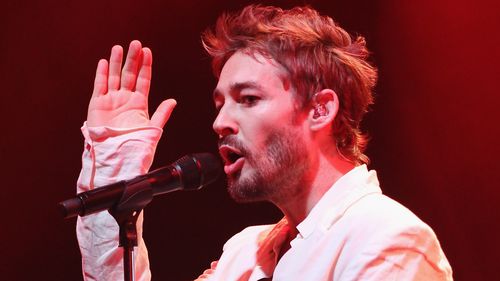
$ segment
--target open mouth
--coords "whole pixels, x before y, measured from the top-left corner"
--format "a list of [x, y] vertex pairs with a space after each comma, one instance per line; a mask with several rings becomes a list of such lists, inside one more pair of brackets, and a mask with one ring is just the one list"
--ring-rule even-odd
[[241, 170], [242, 167], [244, 163], [244, 157], [242, 154], [242, 152], [235, 148], [227, 145], [221, 145], [219, 148], [219, 152], [224, 162], [224, 170], [227, 175], [233, 174], [240, 170]]
[[221, 145], [219, 148], [219, 152], [224, 161], [224, 162], [226, 165], [231, 164], [235, 162], [240, 158], [242, 157], [241, 152], [235, 148], [227, 145]]

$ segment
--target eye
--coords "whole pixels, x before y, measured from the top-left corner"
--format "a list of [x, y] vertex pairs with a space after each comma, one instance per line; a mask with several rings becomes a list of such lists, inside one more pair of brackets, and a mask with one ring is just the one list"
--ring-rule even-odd
[[260, 98], [258, 96], [248, 95], [244, 95], [240, 97], [239, 103], [240, 103], [247, 106], [251, 106], [256, 104]]

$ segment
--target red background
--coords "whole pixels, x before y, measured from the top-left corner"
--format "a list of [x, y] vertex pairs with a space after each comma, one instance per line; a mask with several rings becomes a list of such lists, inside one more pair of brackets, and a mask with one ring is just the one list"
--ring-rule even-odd
[[[126, 45], [133, 39], [139, 39], [154, 52], [154, 70], [150, 104], [153, 109], [166, 97], [176, 97], [178, 104], [159, 146], [153, 168], [167, 164], [190, 152], [215, 151], [215, 136], [210, 129], [214, 114], [210, 95], [216, 82], [210, 73], [209, 60], [201, 48], [199, 35], [222, 11], [239, 9], [251, 1], [165, 1], [155, 0], [133, 1], [4, 1], [0, 21], [0, 66], [2, 134], [0, 138], [1, 181], [0, 274], [2, 280], [81, 280], [80, 257], [74, 231], [75, 220], [64, 221], [57, 212], [56, 203], [73, 195], [81, 163], [80, 158], [83, 141], [79, 129], [86, 116], [97, 59], [108, 57], [112, 44]], [[497, 278], [500, 186], [497, 181], [500, 130], [498, 125], [500, 100], [498, 90], [500, 57], [499, 6], [496, 1], [444, 0], [399, 1], [393, 0], [367, 1], [263, 1], [285, 7], [306, 3], [331, 16], [350, 32], [365, 35], [380, 73], [376, 104], [363, 125], [372, 137], [368, 153], [372, 160], [371, 168], [378, 170], [384, 192], [404, 204], [433, 227], [452, 266], [456, 280], [492, 280]], [[223, 242], [247, 225], [275, 222], [280, 213], [268, 204], [237, 205], [226, 194], [223, 179], [215, 184], [196, 193], [177, 193], [155, 199], [146, 209], [145, 238], [149, 248], [154, 280], [191, 280], [220, 255]]]

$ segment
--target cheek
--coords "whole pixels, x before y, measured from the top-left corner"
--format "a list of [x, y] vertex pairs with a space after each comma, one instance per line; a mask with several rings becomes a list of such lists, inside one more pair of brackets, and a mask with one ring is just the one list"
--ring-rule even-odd
[[254, 116], [253, 120], [249, 121], [243, 129], [242, 132], [244, 138], [247, 142], [248, 147], [254, 150], [262, 150], [265, 146], [266, 139], [268, 138], [269, 132], [272, 132], [276, 127], [276, 125], [272, 123], [269, 123], [269, 120], [264, 120], [261, 118], [255, 118]]
[[240, 129], [244, 141], [246, 141], [248, 148], [252, 149], [254, 152], [263, 151], [266, 147], [266, 141], [273, 132], [280, 131], [294, 125], [295, 112], [291, 106], [284, 108], [280, 106], [273, 106], [267, 105], [261, 107], [257, 110], [251, 112], [252, 114], [241, 115], [242, 118], [240, 122]]

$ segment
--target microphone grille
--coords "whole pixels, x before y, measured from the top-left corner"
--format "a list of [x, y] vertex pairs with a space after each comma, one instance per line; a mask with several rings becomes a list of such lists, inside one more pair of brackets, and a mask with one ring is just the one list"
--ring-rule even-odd
[[175, 162], [174, 165], [179, 168], [181, 182], [184, 190], [196, 190], [215, 181], [222, 172], [222, 165], [220, 159], [211, 153], [197, 153], [184, 156]]

